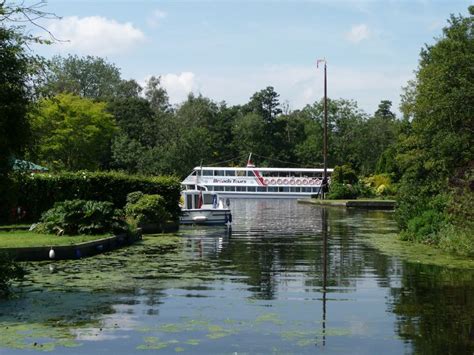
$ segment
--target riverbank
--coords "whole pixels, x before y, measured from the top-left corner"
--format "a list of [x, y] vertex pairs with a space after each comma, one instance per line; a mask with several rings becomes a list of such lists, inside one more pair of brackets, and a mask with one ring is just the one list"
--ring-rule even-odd
[[384, 210], [391, 210], [395, 209], [396, 204], [395, 200], [364, 199], [333, 200], [324, 200], [316, 198], [309, 199], [302, 199], [298, 200], [298, 203], [318, 205], [325, 206], [337, 206], [351, 208], [371, 209]]
[[34, 233], [27, 230], [22, 230], [15, 228], [8, 230], [0, 230], [0, 250], [6, 248], [31, 247], [63, 246], [68, 246], [86, 242], [88, 242], [110, 237], [110, 234], [94, 235], [62, 236], [51, 234]]
[[[132, 244], [141, 239], [141, 229], [135, 233], [131, 234], [107, 235], [98, 235], [90, 236], [86, 235], [74, 236], [60, 236], [45, 234], [39, 234], [27, 231], [22, 231], [0, 232], [0, 252], [8, 255], [18, 261], [36, 261], [53, 259], [57, 260], [76, 259], [91, 256]], [[51, 249], [54, 250], [53, 257], [50, 253]]]
[[390, 256], [394, 256], [409, 262], [433, 265], [449, 268], [466, 269], [474, 270], [474, 259], [453, 254], [448, 253], [434, 246], [406, 241], [401, 241], [397, 234], [371, 234], [363, 235], [364, 240], [370, 245], [374, 247], [383, 254]]

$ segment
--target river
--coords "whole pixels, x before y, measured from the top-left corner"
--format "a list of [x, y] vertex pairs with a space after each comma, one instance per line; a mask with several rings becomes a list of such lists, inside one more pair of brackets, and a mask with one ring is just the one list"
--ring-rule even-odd
[[133, 353], [254, 354], [407, 354], [473, 354], [474, 347], [474, 271], [409, 262], [383, 254], [369, 244], [369, 235], [396, 235], [397, 227], [391, 212], [369, 211], [302, 205], [293, 200], [233, 200], [231, 206], [234, 218], [232, 227], [183, 227], [177, 237], [152, 236], [133, 246], [87, 259], [64, 261], [29, 263], [27, 279], [14, 287], [15, 298], [0, 301], [0, 354], [32, 353], [53, 350], [55, 354], [129, 354]]

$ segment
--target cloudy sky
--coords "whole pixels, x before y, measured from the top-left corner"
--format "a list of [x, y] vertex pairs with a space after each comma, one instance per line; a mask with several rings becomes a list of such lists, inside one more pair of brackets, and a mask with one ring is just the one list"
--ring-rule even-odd
[[471, 1], [461, 0], [319, 0], [310, 1], [290, 0], [243, 0], [239, 1], [215, 0], [198, 1], [108, 0], [49, 0], [45, 9], [59, 15], [61, 20], [42, 22], [55, 36], [65, 42], [37, 49], [39, 53], [48, 57], [57, 54], [100, 55], [121, 68], [123, 78], [132, 78], [142, 83], [152, 75], [160, 75], [173, 103], [181, 102], [191, 90], [217, 101], [225, 101], [231, 104], [245, 103], [257, 91], [269, 86], [274, 86], [282, 102], [288, 102], [291, 109], [297, 109], [320, 98], [323, 94], [323, 71], [316, 68], [316, 59], [326, 58], [328, 65], [328, 95], [333, 98], [354, 99], [366, 113], [373, 113], [381, 99], [388, 99], [398, 106], [401, 89], [412, 76], [418, 62], [420, 48], [426, 43], [433, 43], [451, 13], [466, 15]]

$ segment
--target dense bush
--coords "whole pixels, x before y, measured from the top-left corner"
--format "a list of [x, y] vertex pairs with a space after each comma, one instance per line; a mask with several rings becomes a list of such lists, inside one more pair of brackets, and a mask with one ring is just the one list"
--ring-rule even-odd
[[165, 208], [170, 214], [172, 219], [177, 220], [179, 216], [179, 210], [180, 182], [174, 177], [147, 177], [114, 172], [75, 172], [77, 173], [46, 174], [22, 175], [17, 177], [17, 199], [16, 204], [26, 210], [28, 220], [32, 222], [37, 220], [41, 214], [52, 207], [55, 202], [78, 199], [84, 200], [109, 201], [117, 208], [123, 208], [127, 202], [126, 198], [129, 193], [135, 191], [141, 191], [147, 194], [158, 194], [163, 196]]
[[353, 199], [357, 197], [357, 192], [353, 185], [333, 182], [330, 186], [330, 190], [328, 195], [328, 199]]
[[445, 220], [444, 215], [440, 212], [434, 209], [430, 209], [428, 210], [424, 210], [422, 214], [413, 218], [408, 221], [407, 227], [401, 234], [401, 240], [409, 240], [431, 244], [437, 244], [438, 240], [438, 233], [444, 225]]
[[331, 178], [332, 182], [334, 182], [342, 184], [353, 184], [357, 183], [358, 179], [357, 175], [353, 168], [349, 165], [344, 165], [340, 166], [335, 166], [333, 173], [332, 172]]
[[25, 270], [21, 266], [16, 263], [9, 257], [5, 254], [0, 254], [0, 297], [8, 295], [9, 291], [10, 282], [13, 280], [21, 280], [25, 274]]
[[386, 174], [380, 174], [376, 175], [372, 175], [363, 179], [362, 182], [363, 184], [373, 190], [373, 194], [377, 196], [392, 196], [396, 194], [396, 187], [392, 183], [390, 175]]
[[36, 226], [35, 231], [42, 233], [50, 233], [72, 235], [82, 234], [91, 235], [107, 233], [117, 233], [124, 232], [127, 228], [121, 211], [115, 208], [111, 202], [99, 201], [71, 200], [55, 203], [54, 207], [43, 214], [38, 225]]
[[160, 225], [164, 222], [170, 220], [171, 216], [165, 207], [165, 201], [163, 197], [159, 195], [147, 195], [140, 192], [133, 192], [127, 196], [128, 203], [126, 204], [125, 209], [127, 219], [136, 226], [142, 226], [146, 224], [155, 224]]

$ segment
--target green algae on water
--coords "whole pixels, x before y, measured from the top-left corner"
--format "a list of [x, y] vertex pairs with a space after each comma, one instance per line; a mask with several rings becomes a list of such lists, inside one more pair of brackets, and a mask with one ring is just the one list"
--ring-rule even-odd
[[434, 265], [448, 268], [463, 269], [474, 269], [474, 259], [448, 254], [432, 246], [416, 243], [401, 241], [396, 233], [378, 234], [371, 234], [361, 234], [361, 235], [367, 243], [375, 247], [384, 254], [398, 257], [408, 262]]

